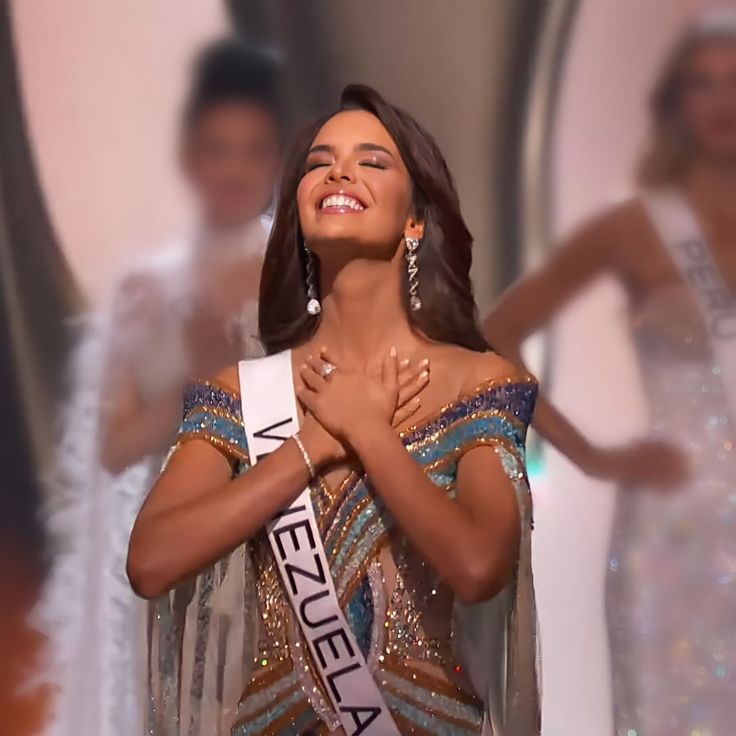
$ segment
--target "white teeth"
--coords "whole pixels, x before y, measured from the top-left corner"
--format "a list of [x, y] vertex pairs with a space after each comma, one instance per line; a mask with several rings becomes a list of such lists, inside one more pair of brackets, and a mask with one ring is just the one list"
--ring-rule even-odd
[[362, 204], [352, 197], [344, 195], [329, 195], [322, 200], [320, 207], [322, 209], [333, 207], [348, 207], [354, 210], [359, 211], [363, 210], [364, 208]]

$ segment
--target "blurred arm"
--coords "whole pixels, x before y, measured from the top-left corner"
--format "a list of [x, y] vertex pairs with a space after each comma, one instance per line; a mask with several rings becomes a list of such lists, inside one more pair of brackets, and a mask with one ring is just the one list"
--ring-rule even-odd
[[101, 463], [110, 473], [119, 473], [147, 457], [167, 450], [171, 445], [180, 419], [181, 407], [181, 385], [178, 384], [152, 402], [144, 404], [138, 393], [135, 376], [123, 356], [114, 364], [110, 363], [103, 387], [103, 405], [101, 409], [99, 450]]
[[164, 331], [171, 328], [162, 318], [165, 307], [158, 293], [156, 280], [145, 274], [136, 274], [125, 280], [118, 291], [109, 332], [101, 394], [99, 452], [101, 464], [112, 473], [117, 473], [151, 455], [165, 451], [171, 446], [180, 418], [182, 382], [176, 382], [164, 393], [144, 403], [134, 369], [134, 361], [139, 349], [138, 343], [141, 334], [149, 335], [149, 339], [165, 339]]
[[[565, 243], [554, 251], [548, 262], [539, 271], [515, 283], [504, 293], [494, 309], [484, 322], [483, 331], [488, 341], [500, 354], [527, 371], [520, 351], [524, 340], [546, 326], [570, 300], [597, 277], [615, 269], [615, 235], [612, 214], [591, 222], [579, 230]], [[533, 424], [543, 437], [587, 473], [597, 473], [596, 450], [562, 413], [540, 392], [535, 409]]]

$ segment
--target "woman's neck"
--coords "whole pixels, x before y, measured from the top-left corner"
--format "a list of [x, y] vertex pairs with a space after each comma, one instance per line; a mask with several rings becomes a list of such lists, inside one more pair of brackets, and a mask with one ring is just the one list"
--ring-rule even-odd
[[219, 221], [211, 219], [203, 218], [199, 228], [202, 233], [214, 238], [220, 238], [227, 240], [241, 236], [254, 228], [255, 225], [260, 222], [260, 218], [257, 216], [252, 218], [239, 221]]
[[398, 255], [390, 262], [380, 260], [354, 259], [332, 269], [323, 265], [321, 274], [322, 290], [322, 318], [314, 339], [315, 345], [329, 348], [348, 364], [366, 364], [378, 362], [392, 346], [397, 347], [401, 356], [406, 356], [416, 348], [420, 341], [411, 328], [401, 296], [402, 281], [400, 268], [404, 261]]
[[689, 166], [684, 179], [684, 190], [699, 206], [706, 208], [708, 211], [726, 216], [736, 217], [736, 160], [732, 159], [697, 157]]
[[252, 255], [261, 255], [264, 249], [267, 238], [267, 233], [259, 217], [238, 223], [219, 223], [203, 220], [197, 229], [194, 241], [197, 251], [209, 259], [220, 260]]

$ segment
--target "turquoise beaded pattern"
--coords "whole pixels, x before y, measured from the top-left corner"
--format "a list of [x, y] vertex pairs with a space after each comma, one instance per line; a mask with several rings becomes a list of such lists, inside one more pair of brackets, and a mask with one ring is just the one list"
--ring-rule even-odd
[[[447, 406], [431, 419], [402, 434], [402, 443], [435, 484], [454, 496], [458, 463], [463, 453], [476, 446], [486, 444], [498, 449], [506, 471], [515, 483], [526, 478], [524, 467], [524, 448], [526, 429], [532, 415], [537, 389], [535, 381], [522, 379], [486, 384], [473, 393]], [[385, 543], [394, 523], [381, 499], [374, 494], [366, 477], [356, 474], [345, 486], [328, 513], [329, 524], [324, 530], [324, 544], [340, 601], [362, 651], [368, 658], [376, 615], [385, 616], [387, 611], [377, 611], [366, 571]], [[388, 688], [385, 693], [390, 708], [403, 723], [411, 724], [411, 732], [462, 736], [481, 733], [483, 709], [449, 696], [440, 697], [423, 686], [411, 683], [390, 670], [388, 660], [374, 674]], [[248, 458], [239, 394], [209, 382], [194, 382], [186, 390], [180, 440], [199, 438], [207, 440], [244, 465]], [[241, 713], [254, 716], [240, 721], [233, 734], [239, 736], [254, 736], [267, 733], [282, 736], [293, 733], [294, 726], [315, 722], [315, 715], [302, 690], [294, 687], [295, 669], [258, 691], [250, 689], [239, 708]], [[284, 729], [280, 727], [287, 712], [295, 716]], [[287, 690], [293, 687], [291, 695], [284, 697]]]
[[[529, 381], [495, 386], [450, 406], [428, 423], [402, 436], [402, 441], [409, 452], [425, 469], [433, 482], [453, 495], [459, 459], [462, 453], [477, 444], [487, 444], [503, 448], [504, 469], [510, 474], [523, 474], [526, 427], [531, 416], [536, 396], [536, 382]], [[325, 548], [335, 577], [338, 596], [351, 586], [351, 577], [359, 572], [363, 574], [368, 560], [372, 559], [394, 523], [380, 498], [374, 495], [366, 478], [357, 476], [346, 494], [325, 537]], [[354, 518], [355, 510], [362, 506], [362, 512]], [[348, 534], [342, 532], [349, 525]]]
[[243, 425], [240, 397], [234, 392], [210, 382], [189, 382], [184, 392], [183, 409], [183, 420], [179, 431], [178, 442], [182, 443], [190, 439], [206, 439], [241, 463], [248, 463], [248, 450]]

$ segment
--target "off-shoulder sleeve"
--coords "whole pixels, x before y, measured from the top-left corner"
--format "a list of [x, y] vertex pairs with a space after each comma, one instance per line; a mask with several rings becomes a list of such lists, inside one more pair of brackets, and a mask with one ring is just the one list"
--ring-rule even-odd
[[470, 606], [458, 606], [459, 651], [466, 670], [471, 676], [478, 693], [482, 693], [495, 733], [539, 735], [541, 728], [541, 714], [539, 694], [539, 660], [537, 620], [532, 568], [532, 554], [533, 505], [525, 465], [525, 445], [527, 429], [532, 417], [537, 394], [537, 382], [531, 377], [510, 377], [500, 380], [495, 378], [469, 399], [467, 433], [463, 439], [460, 454], [483, 444], [494, 447], [515, 489], [521, 524], [517, 562], [513, 576], [503, 591], [490, 600]]
[[211, 381], [192, 380], [185, 388], [183, 402], [183, 418], [177, 441], [178, 445], [191, 440], [204, 440], [219, 450], [234, 464], [249, 464], [248, 448], [243, 423], [240, 394], [236, 391]]
[[466, 401], [470, 403], [469, 418], [464, 435], [460, 438], [459, 447], [460, 456], [477, 446], [488, 445], [495, 447], [499, 452], [506, 472], [513, 481], [527, 480], [525, 457], [527, 430], [532, 418], [538, 389], [537, 381], [531, 376], [491, 379]]
[[436, 481], [443, 485], [452, 482], [452, 468], [469, 450], [482, 445], [490, 445], [498, 450], [507, 473], [514, 481], [526, 479], [525, 462], [525, 444], [527, 428], [531, 419], [537, 392], [537, 381], [530, 376], [489, 379], [472, 392], [449, 405], [428, 422], [402, 435], [405, 446]]

